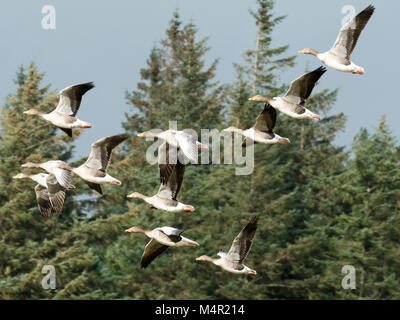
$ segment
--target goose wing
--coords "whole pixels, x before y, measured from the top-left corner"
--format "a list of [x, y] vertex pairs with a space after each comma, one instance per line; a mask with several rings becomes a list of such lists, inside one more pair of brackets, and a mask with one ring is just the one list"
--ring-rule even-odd
[[299, 105], [304, 105], [306, 101], [310, 95], [316, 83], [320, 78], [327, 70], [322, 66], [312, 71], [304, 74], [298, 78], [292, 81], [289, 89], [283, 98], [293, 103]]
[[272, 132], [274, 128], [276, 123], [277, 113], [275, 109], [268, 103], [266, 103], [263, 110], [259, 115], [256, 120], [254, 127], [256, 130], [264, 132]]
[[72, 129], [57, 127], [66, 133], [69, 137], [72, 137]]
[[[185, 165], [180, 162], [177, 155], [177, 150], [174, 148], [170, 149], [170, 147], [167, 143], [163, 143], [159, 149], [159, 163], [160, 183], [160, 187], [158, 193], [160, 197], [177, 200], [177, 196], [181, 188], [183, 180], [185, 168]], [[171, 151], [172, 153], [172, 158], [171, 155]]]
[[240, 264], [245, 260], [251, 248], [252, 244], [257, 228], [258, 216], [253, 216], [248, 223], [235, 238], [229, 251], [226, 256], [226, 258], [232, 261], [236, 262]]
[[93, 81], [86, 83], [75, 85], [70, 86], [60, 91], [60, 96], [59, 103], [55, 110], [66, 115], [71, 116], [75, 116], [79, 109], [81, 102], [82, 96], [88, 91], [94, 87]]
[[193, 162], [197, 163], [198, 151], [198, 147], [196, 141], [196, 139], [191, 135], [181, 131], [175, 133], [176, 140], [178, 141], [179, 147], [187, 158]]
[[168, 249], [168, 246], [162, 244], [153, 239], [152, 239], [146, 244], [145, 249], [141, 258], [141, 268], [145, 268], [155, 259], [166, 250]]
[[56, 178], [53, 174], [49, 174], [46, 178], [46, 182], [48, 191], [49, 200], [51, 204], [52, 207], [57, 214], [60, 214], [62, 210], [65, 198], [66, 188], [65, 188], [59, 184]]
[[184, 231], [176, 228], [165, 226], [164, 227], [156, 228], [168, 237], [170, 241], [177, 242], [181, 241], [181, 235], [183, 232]]
[[49, 218], [51, 213], [51, 206], [52, 208], [50, 201], [47, 188], [44, 187], [39, 184], [35, 186], [36, 200], [37, 198], [38, 207], [40, 211], [42, 216], [45, 218]]
[[91, 146], [91, 152], [85, 164], [89, 167], [96, 170], [100, 170], [106, 172], [108, 166], [110, 162], [112, 152], [114, 148], [115, 148], [123, 141], [127, 138], [127, 134], [119, 134], [121, 135], [116, 135], [103, 138], [95, 142]]
[[100, 184], [93, 183], [86, 180], [83, 181], [90, 187], [88, 188], [90, 188], [96, 191], [100, 194], [103, 195], [102, 189]]
[[[58, 183], [63, 187], [67, 189], [71, 184], [72, 175], [71, 171], [59, 168], [55, 166], [53, 166], [53, 171], [54, 175], [57, 180]], [[62, 162], [61, 161], [56, 161], [53, 163], [57, 164]]]
[[333, 46], [329, 51], [338, 57], [343, 59], [343, 63], [347, 65], [351, 63], [350, 58], [351, 54], [355, 47], [361, 32], [367, 24], [375, 9], [372, 5], [370, 5], [362, 11], [356, 16], [344, 25], [340, 30], [337, 38]]

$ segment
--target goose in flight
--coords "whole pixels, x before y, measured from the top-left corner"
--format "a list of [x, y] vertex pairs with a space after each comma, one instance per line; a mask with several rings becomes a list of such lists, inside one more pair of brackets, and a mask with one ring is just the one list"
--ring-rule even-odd
[[257, 227], [258, 217], [253, 216], [247, 224], [236, 237], [233, 242], [231, 247], [228, 253], [223, 252], [219, 252], [218, 255], [221, 258], [212, 258], [208, 256], [204, 255], [195, 259], [201, 261], [207, 261], [212, 263], [220, 267], [224, 270], [232, 273], [241, 274], [245, 274], [256, 275], [257, 272], [246, 266], [243, 263], [247, 256], [250, 250], [252, 245], [253, 239], [255, 235]]
[[131, 233], [141, 233], [145, 235], [151, 239], [147, 244], [141, 258], [141, 267], [145, 268], [155, 259], [166, 250], [170, 247], [191, 246], [199, 246], [198, 243], [182, 236], [183, 231], [175, 228], [165, 226], [163, 227], [159, 227], [152, 230], [146, 230], [139, 227], [132, 227], [124, 231]]
[[132, 193], [127, 196], [129, 198], [138, 198], [142, 199], [153, 207], [162, 210], [169, 212], [194, 212], [194, 207], [189, 205], [184, 204], [178, 201], [177, 197], [182, 185], [185, 169], [185, 165], [180, 162], [177, 154], [176, 153], [177, 148], [171, 148], [175, 153], [174, 157], [176, 161], [171, 161], [170, 157], [169, 146], [165, 141], [159, 148], [159, 153], [158, 157], [160, 178], [160, 186], [156, 195], [152, 196], [146, 196], [137, 192]]
[[307, 73], [292, 81], [289, 89], [283, 97], [276, 97], [272, 99], [258, 95], [252, 97], [248, 100], [254, 101], [265, 102], [269, 104], [274, 108], [291, 117], [299, 119], [309, 118], [318, 120], [322, 119], [304, 106], [312, 91], [316, 83], [326, 71], [325, 67], [320, 67], [308, 73]]
[[39, 168], [43, 169], [49, 173], [54, 175], [60, 185], [67, 189], [71, 186], [71, 175], [72, 177], [71, 171], [59, 168], [56, 166], [64, 162], [60, 160], [51, 160], [46, 162], [40, 163], [36, 163], [28, 162], [22, 165], [22, 167], [27, 168]]
[[290, 143], [290, 140], [288, 138], [284, 138], [273, 132], [274, 126], [275, 128], [277, 114], [275, 109], [268, 103], [265, 103], [264, 109], [257, 118], [254, 126], [250, 128], [245, 130], [234, 127], [230, 127], [223, 130], [229, 132], [236, 132], [246, 137], [243, 143], [244, 147], [246, 144], [246, 140], [252, 141], [255, 143], [271, 144], [284, 143]]
[[304, 54], [310, 54], [315, 56], [327, 66], [342, 72], [350, 72], [354, 74], [362, 75], [366, 72], [363, 67], [358, 66], [351, 61], [351, 55], [355, 47], [359, 37], [362, 31], [368, 22], [375, 9], [372, 5], [370, 5], [348, 22], [340, 29], [338, 36], [332, 48], [328, 51], [321, 53], [313, 49], [309, 48], [302, 49], [299, 53]]
[[107, 173], [107, 169], [110, 163], [112, 151], [127, 138], [126, 133], [112, 136], [105, 137], [91, 144], [91, 151], [87, 161], [77, 168], [74, 168], [64, 163], [57, 164], [56, 167], [70, 171], [81, 178], [90, 188], [102, 194], [101, 184], [122, 185], [121, 181], [114, 178]]
[[45, 218], [49, 218], [51, 213], [52, 208], [58, 215], [62, 212], [63, 204], [64, 204], [66, 189], [74, 189], [74, 187], [70, 186], [66, 188], [60, 185], [54, 175], [50, 174], [41, 173], [33, 175], [23, 174], [25, 173], [20, 173], [13, 177], [15, 179], [24, 179], [28, 178], [38, 183], [35, 187], [36, 198], [41, 215]]
[[91, 128], [92, 126], [90, 123], [79, 120], [76, 116], [80, 106], [82, 97], [85, 93], [94, 87], [93, 81], [86, 83], [70, 86], [60, 91], [60, 96], [58, 105], [53, 111], [47, 114], [35, 109], [30, 109], [23, 112], [26, 114], [39, 116], [48, 121], [65, 132], [68, 136], [72, 137], [72, 128]]
[[181, 150], [186, 157], [193, 163], [197, 163], [198, 154], [198, 150], [203, 149], [208, 149], [208, 146], [199, 142], [191, 135], [183, 131], [171, 130], [167, 130], [159, 133], [151, 132], [153, 131], [148, 131], [138, 134], [139, 137], [157, 138], [161, 139], [165, 141], [170, 145]]

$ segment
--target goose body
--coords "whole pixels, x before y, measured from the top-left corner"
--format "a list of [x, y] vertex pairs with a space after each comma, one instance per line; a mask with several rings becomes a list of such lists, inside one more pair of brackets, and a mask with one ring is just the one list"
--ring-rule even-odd
[[49, 173], [54, 175], [60, 185], [67, 189], [74, 189], [75, 187], [71, 185], [71, 171], [59, 168], [58, 169], [58, 165], [64, 163], [63, 161], [59, 160], [52, 160], [42, 163], [35, 163], [29, 162], [22, 165], [22, 167], [27, 168], [39, 168], [43, 169]]
[[171, 146], [180, 149], [187, 158], [192, 162], [197, 163], [198, 151], [200, 149], [208, 149], [208, 147], [198, 141], [191, 135], [183, 131], [171, 130], [167, 130], [162, 132], [158, 133], [150, 131], [143, 132], [138, 135], [140, 137], [149, 137], [154, 138], [156, 137], [163, 140]]
[[321, 120], [320, 116], [314, 113], [305, 107], [306, 102], [310, 95], [316, 83], [326, 71], [322, 66], [312, 71], [304, 74], [291, 82], [289, 89], [283, 97], [279, 97], [269, 98], [258, 95], [252, 97], [248, 100], [254, 101], [265, 102], [272, 106], [272, 107], [289, 116], [298, 119], [304, 119], [308, 118], [312, 119]]
[[113, 177], [107, 173], [107, 169], [110, 163], [112, 152], [117, 146], [127, 138], [127, 134], [116, 135], [102, 138], [92, 144], [90, 154], [86, 162], [77, 168], [72, 167], [63, 163], [57, 165], [58, 168], [69, 170], [82, 179], [92, 189], [102, 194], [101, 184], [121, 185], [121, 181]]
[[201, 261], [207, 261], [212, 263], [220, 267], [224, 270], [232, 273], [239, 274], [247, 274], [256, 275], [257, 273], [256, 271], [250, 268], [243, 263], [247, 256], [251, 248], [254, 236], [256, 232], [258, 219], [256, 216], [253, 216], [247, 224], [235, 238], [228, 253], [222, 252], [218, 252], [219, 259], [209, 257], [204, 255], [197, 258], [196, 260]]
[[315, 56], [327, 66], [339, 71], [361, 75], [365, 73], [364, 68], [357, 65], [351, 61], [351, 55], [355, 47], [359, 37], [362, 31], [368, 22], [375, 9], [371, 4], [348, 22], [341, 28], [334, 44], [330, 50], [322, 53], [310, 48], [306, 48], [298, 52], [304, 54], [310, 54]]
[[92, 126], [90, 123], [80, 120], [76, 116], [80, 106], [82, 97], [85, 93], [94, 87], [93, 82], [70, 86], [60, 91], [60, 96], [58, 105], [53, 111], [47, 114], [35, 109], [30, 109], [23, 112], [26, 114], [39, 116], [45, 120], [48, 121], [65, 132], [71, 137], [72, 135], [72, 128], [91, 128]]
[[23, 179], [28, 178], [38, 183], [35, 187], [35, 192], [39, 210], [44, 218], [49, 218], [51, 214], [52, 209], [58, 214], [61, 214], [65, 198], [66, 188], [59, 184], [55, 176], [51, 174], [39, 173], [40, 174], [31, 175], [20, 173], [13, 177], [15, 179]]
[[212, 262], [216, 265], [220, 267], [224, 270], [231, 273], [238, 274], [256, 274], [254, 270], [243, 264], [239, 267], [238, 264], [227, 257], [227, 253], [225, 252], [220, 251], [217, 255], [221, 258], [217, 259], [216, 259]]
[[140, 233], [144, 234], [151, 239], [146, 246], [141, 259], [141, 264], [142, 268], [146, 268], [150, 263], [167, 249], [170, 247], [195, 246], [199, 246], [198, 243], [182, 236], [183, 231], [172, 227], [163, 226], [165, 227], [159, 227], [152, 230], [148, 230], [137, 227], [132, 227], [124, 231], [131, 233]]
[[137, 192], [132, 193], [127, 196], [129, 198], [140, 198], [155, 208], [169, 212], [194, 212], [194, 207], [180, 202], [176, 199], [181, 188], [183, 181], [185, 165], [180, 162], [176, 153], [175, 156], [176, 164], [170, 157], [169, 146], [165, 141], [159, 148], [159, 154], [158, 159], [159, 163], [160, 183], [159, 189], [156, 195], [150, 196], [146, 196]]
[[269, 144], [286, 143], [290, 143], [290, 139], [284, 138], [273, 132], [275, 126], [276, 120], [276, 110], [268, 103], [266, 103], [263, 110], [257, 118], [254, 126], [248, 129], [244, 130], [234, 127], [230, 127], [223, 130], [230, 132], [236, 132], [243, 135], [246, 138], [242, 145], [245, 146], [247, 140], [252, 141], [258, 143]]
[[329, 51], [326, 52], [317, 54], [317, 58], [327, 66], [331, 68], [342, 72], [358, 74], [364, 74], [364, 71], [365, 72], [363, 68], [350, 61], [350, 63], [348, 64], [342, 62], [333, 54]]

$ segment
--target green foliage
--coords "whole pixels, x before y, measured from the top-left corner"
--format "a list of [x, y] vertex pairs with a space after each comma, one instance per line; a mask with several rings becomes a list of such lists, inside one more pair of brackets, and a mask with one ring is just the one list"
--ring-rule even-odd
[[[227, 86], [215, 82], [216, 61], [206, 67], [207, 39], [197, 39], [197, 29], [193, 23], [182, 24], [178, 12], [174, 12], [164, 39], [152, 49], [135, 90], [125, 93], [130, 109], [122, 125], [130, 137], [113, 156], [109, 173], [124, 182], [121, 187], [104, 186], [105, 195], [88, 202], [73, 196], [86, 193], [87, 188], [76, 180], [77, 190], [68, 193], [63, 215], [44, 221], [37, 208], [32, 181], [16, 181], [11, 178], [21, 170], [20, 165], [26, 161], [69, 160], [72, 152], [71, 140], [43, 121], [23, 114], [23, 110], [34, 107], [47, 112], [55, 106], [56, 94], [40, 84], [43, 75], [38, 73], [34, 65], [17, 73], [17, 93], [9, 96], [2, 110], [0, 148], [0, 297], [4, 299], [337, 299], [398, 299], [400, 252], [400, 193], [400, 148], [383, 120], [376, 132], [371, 134], [365, 129], [360, 130], [349, 153], [334, 143], [336, 135], [345, 127], [345, 115], [330, 113], [338, 92], [334, 90], [315, 90], [307, 106], [324, 118], [320, 122], [293, 119], [279, 113], [275, 132], [291, 139], [291, 145], [255, 145], [255, 167], [251, 175], [235, 175], [236, 165], [188, 165], [179, 200], [195, 207], [195, 213], [168, 213], [153, 209], [139, 200], [127, 200], [126, 195], [134, 191], [150, 195], [157, 192], [159, 184], [158, 167], [146, 162], [146, 152], [151, 142], [137, 137], [137, 133], [157, 128], [164, 130], [169, 128], [169, 121], [175, 120], [179, 129], [192, 128], [199, 134], [202, 128], [219, 129], [232, 125], [242, 128], [250, 127], [263, 106], [247, 100], [255, 93], [271, 96], [281, 94], [286, 87], [279, 83], [279, 73], [294, 64], [294, 58], [284, 56], [287, 47], [271, 48], [272, 32], [283, 18], [272, 16], [273, 0], [258, 0], [258, 10], [252, 13], [257, 26], [256, 48], [246, 52], [244, 65], [236, 65], [237, 77]], [[219, 250], [228, 251], [233, 239], [253, 214], [260, 217], [257, 233], [246, 264], [259, 272], [257, 276], [240, 276], [228, 273], [209, 263], [194, 260], [203, 253], [214, 257]], [[148, 239], [142, 235], [123, 232], [127, 227], [138, 226], [149, 229], [165, 225], [184, 229], [184, 235], [200, 243], [200, 247], [170, 248], [145, 269], [140, 268], [140, 258]], [[57, 290], [44, 290], [41, 286], [43, 265], [55, 265], [57, 278]], [[344, 290], [341, 286], [343, 265], [353, 265], [357, 271], [356, 290]], [[91, 214], [84, 219], [82, 214], [88, 210]]]

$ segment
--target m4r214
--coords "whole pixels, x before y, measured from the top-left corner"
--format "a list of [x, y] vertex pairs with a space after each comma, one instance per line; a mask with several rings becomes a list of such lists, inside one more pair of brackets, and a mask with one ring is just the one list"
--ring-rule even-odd
[[239, 306], [233, 305], [200, 305], [199, 313], [202, 314], [213, 314], [228, 315], [243, 314], [245, 313], [243, 304]]

